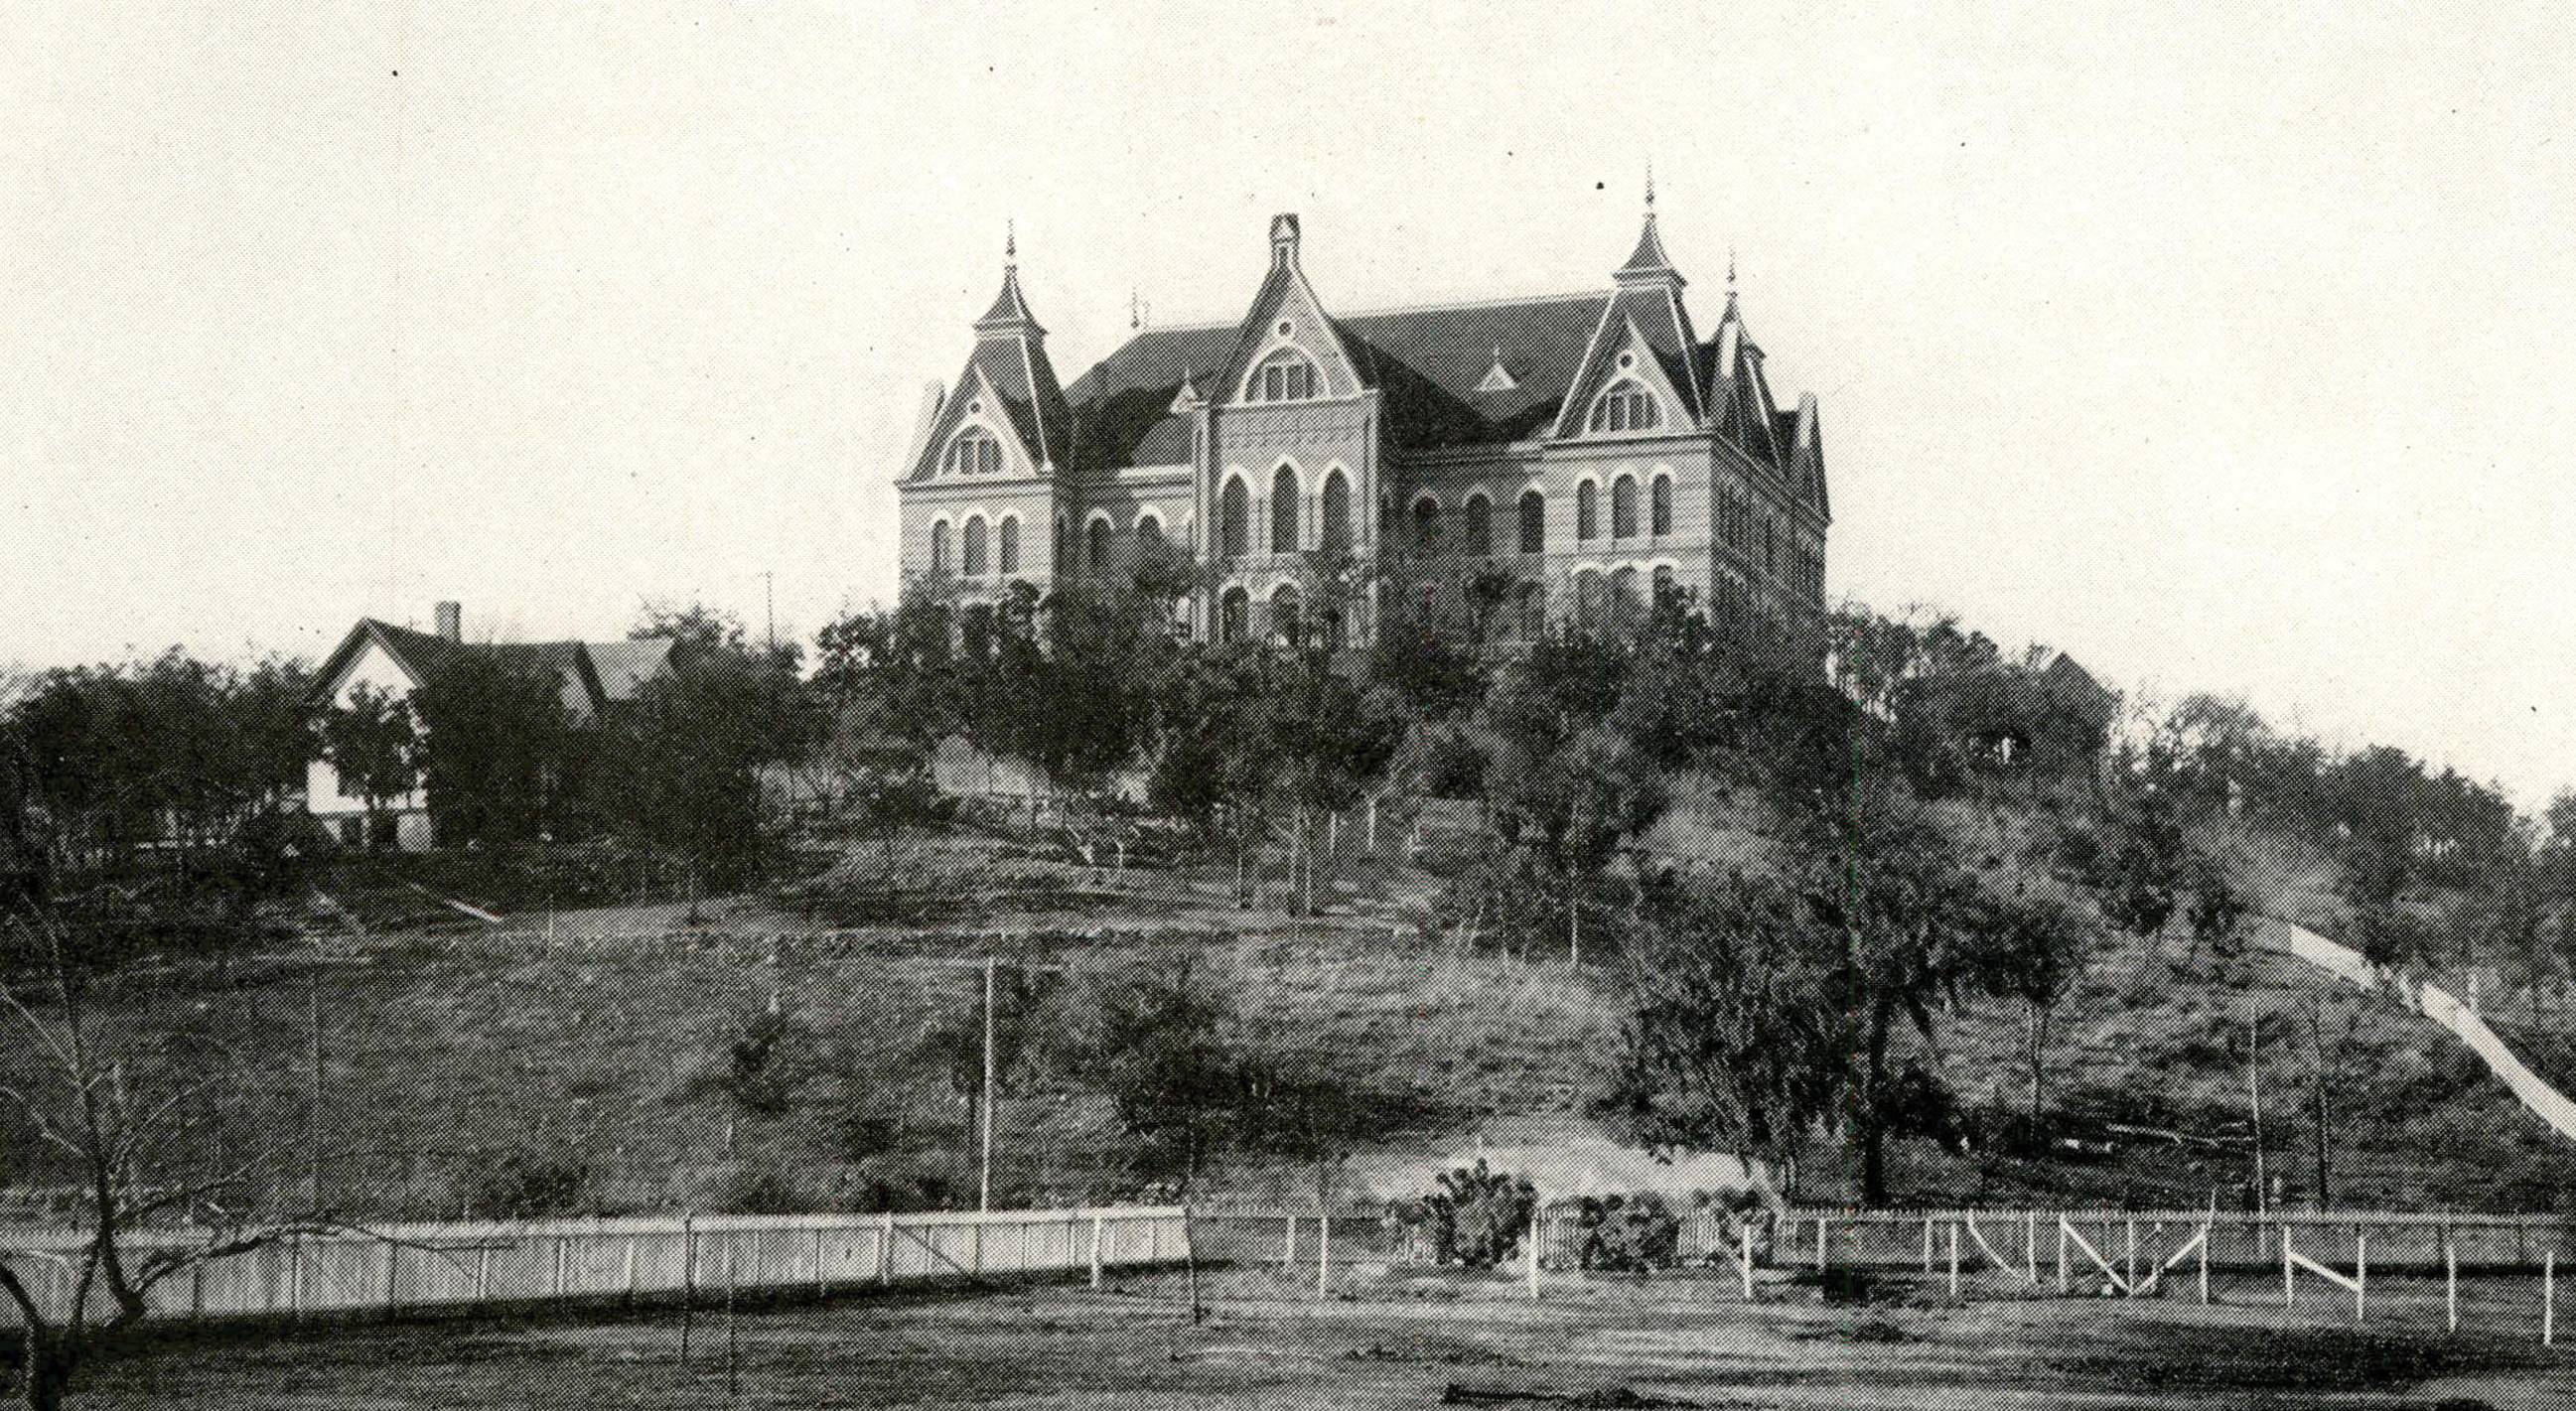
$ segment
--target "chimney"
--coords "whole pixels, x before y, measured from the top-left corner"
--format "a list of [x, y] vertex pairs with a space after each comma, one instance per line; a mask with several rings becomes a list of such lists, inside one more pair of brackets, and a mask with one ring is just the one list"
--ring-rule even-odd
[[434, 605], [435, 634], [441, 639], [453, 643], [462, 643], [461, 604], [456, 601], [441, 601]]

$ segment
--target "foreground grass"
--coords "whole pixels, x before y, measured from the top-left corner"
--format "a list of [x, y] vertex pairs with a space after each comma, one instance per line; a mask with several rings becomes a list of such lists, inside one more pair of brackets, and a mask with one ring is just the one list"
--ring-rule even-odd
[[925, 1294], [743, 1312], [734, 1329], [734, 1394], [729, 1397], [723, 1317], [700, 1309], [683, 1364], [678, 1311], [535, 1326], [432, 1324], [229, 1335], [161, 1344], [98, 1372], [80, 1404], [105, 1411], [150, 1407], [422, 1408], [941, 1407], [956, 1405], [1149, 1408], [1431, 1406], [1458, 1392], [1517, 1393], [1580, 1404], [1996, 1411], [2000, 1408], [2363, 1407], [2536, 1407], [2566, 1405], [2576, 1390], [2567, 1355], [2541, 1349], [2501, 1302], [2475, 1305], [2489, 1321], [2454, 1337], [2439, 1332], [2438, 1290], [2392, 1286], [2370, 1328], [2339, 1326], [2330, 1310], [2272, 1308], [2253, 1285], [2230, 1290], [2226, 1307], [2045, 1298], [1952, 1304], [1924, 1289], [1898, 1290], [1885, 1306], [1825, 1308], [1806, 1289], [1775, 1281], [1748, 1307], [1722, 1278], [1555, 1284], [1533, 1305], [1509, 1281], [1357, 1274], [1329, 1302], [1263, 1272], [1228, 1271], [1205, 1278], [1206, 1321], [1191, 1325], [1183, 1280], [1162, 1274], [1098, 1292], [1062, 1286], [967, 1295]]

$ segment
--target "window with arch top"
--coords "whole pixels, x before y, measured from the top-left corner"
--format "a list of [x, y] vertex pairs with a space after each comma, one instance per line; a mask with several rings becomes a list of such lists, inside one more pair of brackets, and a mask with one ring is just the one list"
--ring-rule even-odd
[[1095, 572], [1104, 571], [1109, 565], [1112, 546], [1112, 528], [1107, 518], [1095, 518], [1090, 521], [1086, 530], [1086, 567]]
[[1519, 496], [1517, 546], [1519, 554], [1534, 555], [1545, 553], [1546, 506], [1544, 493], [1535, 487], [1526, 490]]
[[1249, 554], [1249, 494], [1244, 482], [1240, 477], [1228, 478], [1220, 499], [1219, 510], [1218, 541], [1220, 553], [1230, 557], [1240, 557]]
[[1295, 469], [1284, 463], [1275, 468], [1271, 492], [1271, 552], [1275, 554], [1295, 553], [1301, 548], [1300, 530], [1301, 488]]
[[972, 578], [985, 576], [989, 572], [988, 549], [988, 528], [984, 518], [979, 515], [968, 518], [963, 533], [963, 576]]
[[1670, 475], [1657, 474], [1651, 482], [1650, 531], [1653, 536], [1670, 535], [1673, 527], [1673, 481]]
[[1461, 551], [1468, 556], [1481, 557], [1490, 555], [1492, 509], [1490, 500], [1480, 491], [1470, 495], [1462, 508], [1461, 533]]
[[1439, 551], [1442, 528], [1442, 510], [1436, 498], [1425, 496], [1413, 503], [1414, 542], [1417, 553], [1427, 555]]
[[930, 571], [936, 575], [943, 575], [950, 571], [950, 525], [945, 521], [933, 523], [930, 536]]
[[1006, 576], [1020, 572], [1020, 519], [1014, 515], [1001, 519], [998, 532], [998, 571]]
[[1636, 480], [1632, 476], [1622, 475], [1614, 480], [1612, 488], [1611, 533], [1613, 539], [1618, 540], [1636, 537], [1639, 529]]
[[1590, 411], [1586, 429], [1592, 433], [1638, 431], [1655, 429], [1663, 424], [1663, 413], [1659, 399], [1642, 384], [1632, 379], [1623, 378], [1615, 382], [1596, 399]]
[[1348, 479], [1340, 469], [1328, 472], [1320, 498], [1320, 532], [1319, 547], [1327, 551], [1348, 551], [1352, 545], [1351, 493]]
[[1597, 510], [1598, 490], [1596, 482], [1587, 480], [1577, 486], [1576, 537], [1579, 542], [1588, 542], [1598, 537], [1598, 521]]
[[1312, 361], [1294, 349], [1282, 348], [1265, 357], [1252, 371], [1245, 384], [1245, 400], [1253, 402], [1279, 402], [1309, 400], [1319, 395], [1317, 371]]
[[990, 432], [982, 427], [970, 426], [957, 434], [948, 447], [944, 464], [949, 473], [969, 475], [987, 475], [1000, 473], [1002, 462], [1000, 443]]

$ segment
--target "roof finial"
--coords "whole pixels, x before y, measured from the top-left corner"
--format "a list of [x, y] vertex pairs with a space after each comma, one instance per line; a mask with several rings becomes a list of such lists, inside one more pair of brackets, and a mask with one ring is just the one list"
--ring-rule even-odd
[[1012, 267], [1016, 267], [1016, 241], [1015, 218], [1006, 216], [1006, 263]]
[[1654, 210], [1656, 198], [1651, 156], [1646, 159], [1645, 172], [1644, 199], [1646, 218], [1651, 221], [1654, 217]]
[[1730, 242], [1727, 272], [1727, 285], [1730, 295], [1734, 292], [1737, 280], [1736, 259], [1736, 252], [1734, 246]]
[[1140, 329], [1142, 323], [1141, 296], [1138, 290], [1131, 286], [1131, 332]]

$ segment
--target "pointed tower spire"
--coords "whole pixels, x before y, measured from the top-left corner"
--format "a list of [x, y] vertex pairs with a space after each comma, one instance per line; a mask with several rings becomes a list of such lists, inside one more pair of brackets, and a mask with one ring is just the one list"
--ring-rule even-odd
[[1650, 159], [1646, 169], [1643, 224], [1637, 244], [1625, 264], [1613, 276], [1622, 284], [1671, 282], [1676, 287], [1686, 282], [1671, 265], [1660, 240], [1655, 207], [1656, 196]]
[[1045, 331], [1038, 324], [1021, 291], [1018, 276], [1015, 219], [1006, 222], [1005, 266], [1002, 286], [988, 312], [974, 325], [980, 335], [1009, 334], [1024, 330], [1042, 336]]

